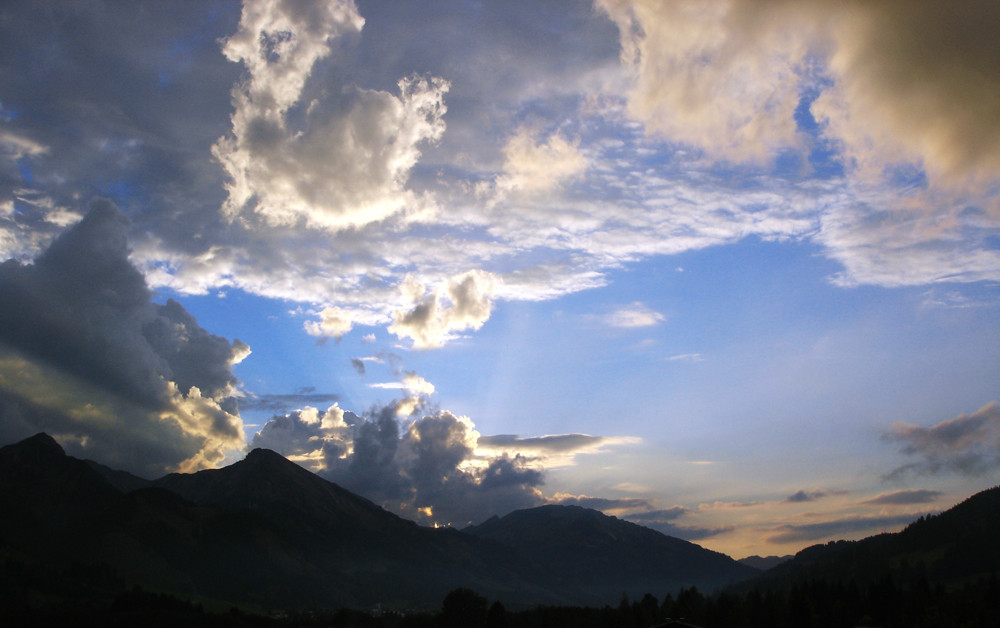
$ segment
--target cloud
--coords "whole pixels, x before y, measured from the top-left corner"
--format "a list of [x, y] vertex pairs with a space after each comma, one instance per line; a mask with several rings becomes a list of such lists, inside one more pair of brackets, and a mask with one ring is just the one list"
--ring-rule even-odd
[[622, 307], [611, 313], [603, 317], [604, 323], [612, 327], [625, 328], [637, 328], [655, 326], [665, 320], [665, 316], [640, 302], [635, 302], [627, 306]]
[[413, 420], [401, 419], [398, 407], [403, 400], [374, 410], [362, 417], [333, 405], [322, 413], [312, 407], [273, 417], [253, 438], [251, 446], [273, 449], [347, 488], [371, 499], [399, 514], [426, 523], [463, 525], [517, 509], [539, 505], [545, 501], [537, 487], [543, 482], [542, 470], [518, 453], [485, 456], [477, 451], [480, 436], [471, 420], [442, 410]]
[[774, 529], [775, 533], [767, 538], [768, 542], [777, 544], [816, 541], [843, 535], [853, 535], [857, 533], [875, 534], [910, 523], [915, 519], [915, 515], [901, 515], [866, 517], [850, 516], [840, 519], [804, 524], [787, 524], [779, 526]]
[[324, 337], [333, 337], [339, 340], [342, 336], [350, 331], [353, 325], [352, 321], [348, 313], [342, 309], [337, 307], [329, 307], [323, 309], [320, 313], [320, 321], [306, 321], [304, 325], [305, 329], [310, 335]]
[[828, 495], [827, 491], [819, 490], [808, 491], [799, 490], [785, 499], [786, 502], [793, 503], [801, 503], [814, 501]]
[[317, 62], [333, 54], [338, 40], [360, 33], [364, 22], [352, 1], [283, 3], [270, 0], [248, 0], [244, 5], [238, 31], [226, 40], [223, 51], [229, 60], [243, 64], [249, 75], [233, 89], [232, 134], [219, 140], [212, 150], [229, 177], [224, 213], [233, 220], [248, 211], [263, 218], [269, 225], [293, 225], [304, 222], [308, 227], [337, 230], [378, 222], [418, 201], [403, 187], [419, 156], [419, 143], [439, 139], [444, 131], [446, 80], [411, 77], [398, 81], [399, 96], [376, 90], [350, 89], [301, 102]]
[[497, 279], [494, 275], [481, 271], [470, 271], [448, 280], [441, 288], [428, 293], [425, 287], [411, 278], [405, 282], [402, 289], [416, 305], [411, 310], [396, 310], [393, 314], [393, 322], [387, 329], [401, 338], [412, 338], [414, 348], [421, 349], [439, 347], [454, 337], [456, 331], [477, 330], [488, 320], [492, 310], [491, 296]]
[[871, 499], [863, 501], [862, 503], [872, 505], [899, 505], [922, 504], [935, 501], [943, 494], [939, 491], [922, 489], [915, 489], [913, 490], [903, 490], [881, 494]]
[[688, 353], [686, 354], [677, 354], [666, 358], [667, 361], [698, 362], [704, 361], [703, 356], [699, 353]]
[[[798, 85], [801, 79], [798, 66], [805, 51], [783, 24], [760, 18], [753, 38], [742, 32], [741, 24], [733, 23], [731, 7], [722, 2], [694, 3], [665, 3], [652, 0], [609, 0], [597, 2], [619, 26], [624, 64], [633, 72], [634, 82], [628, 104], [629, 113], [653, 131], [671, 139], [703, 148], [721, 157], [741, 161], [767, 159], [779, 148], [796, 144], [795, 109], [799, 100]], [[768, 17], [778, 12], [766, 11]]]
[[640, 439], [633, 437], [603, 437], [584, 434], [563, 434], [532, 437], [523, 437], [507, 434], [481, 436], [478, 442], [478, 450], [485, 455], [499, 455], [510, 452], [543, 462], [549, 468], [572, 465], [576, 463], [576, 456], [597, 453], [609, 447], [636, 444]]
[[240, 410], [251, 410], [277, 412], [285, 412], [291, 409], [308, 405], [314, 405], [328, 404], [340, 400], [341, 395], [334, 393], [316, 393], [314, 388], [305, 388], [293, 394], [246, 394], [238, 398]]
[[[414, 372], [405, 372], [402, 382], [378, 383], [369, 384], [369, 387], [381, 389], [398, 389], [405, 390], [413, 395], [424, 396], [433, 394], [435, 391], [435, 386]], [[365, 364], [361, 362], [362, 366]]]
[[127, 219], [108, 201], [95, 201], [82, 221], [64, 232], [30, 266], [9, 260], [0, 265], [0, 415], [3, 441], [12, 441], [45, 430], [64, 443], [70, 452], [148, 476], [171, 470], [193, 470], [218, 463], [227, 452], [244, 444], [235, 394], [238, 384], [231, 367], [251, 352], [240, 340], [230, 342], [201, 328], [193, 317], [176, 301], [155, 304], [141, 274], [128, 260]]
[[628, 519], [638, 522], [652, 521], [657, 522], [667, 521], [676, 519], [688, 513], [688, 509], [682, 506], [675, 506], [668, 509], [651, 510], [633, 513], [628, 515]]
[[[387, 326], [416, 348], [436, 348], [486, 324], [497, 300], [546, 300], [608, 284], [617, 270], [639, 260], [730, 244], [745, 238], [812, 241], [844, 267], [837, 285], [903, 285], [1000, 279], [996, 182], [995, 79], [969, 80], [994, 50], [995, 10], [980, 3], [889, 3], [767, 2], [664, 3], [620, 0], [548, 8], [543, 21], [529, 5], [478, 6], [471, 11], [362, 7], [377, 28], [368, 28], [354, 3], [313, 1], [113, 7], [54, 2], [21, 3], [6, 11], [1, 36], [11, 53], [1, 60], [7, 75], [0, 129], [0, 255], [28, 261], [82, 213], [79, 200], [99, 192], [114, 198], [135, 223], [131, 258], [151, 285], [189, 294], [234, 290], [300, 303], [317, 314], [304, 324], [308, 333], [336, 338], [365, 326]], [[811, 151], [821, 149], [842, 164], [812, 164]], [[801, 161], [800, 172], [767, 162]], [[946, 23], [956, 34], [928, 28]], [[881, 37], [888, 23], [897, 37]]]
[[503, 149], [504, 156], [503, 173], [497, 180], [497, 187], [501, 190], [517, 190], [525, 192], [548, 190], [583, 172], [587, 166], [587, 160], [578, 148], [578, 144], [571, 143], [558, 134], [551, 135], [545, 143], [536, 143], [531, 132], [523, 127], [509, 139]]
[[701, 150], [708, 159], [760, 166], [790, 153], [807, 160], [816, 146], [831, 153], [842, 167], [841, 184], [847, 198], [832, 202], [816, 199], [822, 228], [813, 235], [846, 270], [835, 278], [839, 284], [916, 285], [940, 281], [997, 281], [1000, 257], [988, 241], [999, 229], [996, 193], [1000, 178], [1000, 79], [990, 68], [1000, 49], [993, 33], [1000, 24], [1000, 8], [973, 0], [944, 4], [931, 0], [877, 3], [773, 0], [764, 4], [751, 0], [696, 3], [666, 3], [653, 0], [598, 0], [598, 4], [618, 26], [623, 66], [632, 73], [627, 112], [651, 133]]
[[550, 503], [562, 505], [571, 505], [598, 510], [609, 514], [640, 509], [647, 513], [652, 507], [648, 499], [640, 498], [609, 498], [581, 495], [573, 495], [562, 493], [558, 493], [550, 499]]
[[970, 0], [943, 5], [933, 0], [882, 3], [775, 0], [764, 5], [751, 0], [699, 3], [662, 3], [655, 0], [599, 0], [599, 4], [619, 27], [623, 62], [633, 71], [634, 83], [629, 98], [629, 112], [654, 132], [704, 149], [716, 156], [739, 161], [770, 158], [778, 147], [800, 145], [795, 117], [802, 90], [819, 90], [811, 108], [826, 134], [840, 144], [852, 168], [881, 170], [900, 161], [922, 165], [934, 179], [995, 182], [1000, 168], [1000, 135], [993, 133], [1000, 119], [1000, 81], [991, 70], [1000, 48], [993, 33], [1000, 20], [1000, 9]]
[[712, 537], [732, 531], [734, 526], [722, 526], [711, 528], [678, 525], [673, 522], [689, 513], [689, 509], [682, 506], [676, 506], [666, 509], [659, 509], [625, 514], [624, 518], [638, 524], [651, 528], [669, 536], [694, 541]]
[[481, 439], [481, 446], [501, 449], [506, 448], [543, 453], [562, 453], [571, 451], [592, 450], [606, 443], [607, 438], [583, 434], [567, 434], [530, 437], [520, 437], [516, 435], [502, 434], [500, 435], [486, 436]]
[[365, 375], [367, 368], [364, 360], [360, 358], [350, 357], [350, 362], [352, 366], [357, 372], [360, 375]]
[[897, 479], [909, 473], [924, 474], [938, 474], [948, 472], [974, 476], [983, 474], [1000, 467], [1000, 403], [990, 402], [972, 414], [964, 414], [941, 422], [928, 428], [901, 422], [896, 422], [884, 436], [888, 440], [899, 443], [903, 454], [919, 459], [915, 462], [899, 467], [888, 474], [888, 478]]

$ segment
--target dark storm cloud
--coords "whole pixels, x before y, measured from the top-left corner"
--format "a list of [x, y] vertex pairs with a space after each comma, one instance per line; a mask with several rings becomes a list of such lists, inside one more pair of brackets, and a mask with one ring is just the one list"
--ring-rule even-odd
[[333, 405], [323, 413], [311, 408], [273, 417], [255, 436], [251, 445], [273, 449], [311, 468], [321, 475], [402, 515], [426, 523], [463, 525], [484, 520], [490, 516], [541, 504], [544, 500], [536, 487], [543, 482], [542, 470], [532, 467], [524, 456], [504, 454], [482, 460], [476, 452], [478, 434], [469, 420], [441, 410], [411, 421], [398, 414], [410, 401], [402, 401], [371, 410], [362, 417]]
[[970, 415], [963, 414], [930, 427], [923, 427], [901, 422], [895, 423], [885, 435], [886, 439], [900, 444], [901, 452], [918, 460], [895, 469], [885, 476], [891, 480], [897, 480], [909, 474], [928, 474], [957, 473], [963, 475], [978, 476], [1000, 468], [1000, 403], [991, 402]]
[[220, 460], [224, 450], [242, 443], [242, 426], [233, 396], [238, 383], [230, 367], [250, 352], [245, 344], [210, 334], [178, 303], [155, 304], [140, 272], [128, 261], [127, 218], [109, 201], [95, 201], [82, 221], [62, 234], [29, 266], [10, 259], [0, 266], [0, 394], [3, 414], [0, 433], [7, 442], [44, 429], [63, 441], [71, 451], [148, 476], [175, 468], [194, 468]]

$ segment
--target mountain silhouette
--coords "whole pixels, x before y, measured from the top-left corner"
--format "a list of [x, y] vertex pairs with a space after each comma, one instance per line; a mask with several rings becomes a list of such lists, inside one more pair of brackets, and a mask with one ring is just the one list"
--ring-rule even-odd
[[735, 590], [748, 590], [753, 587], [770, 588], [788, 588], [810, 580], [820, 580], [866, 586], [891, 578], [897, 582], [909, 582], [920, 579], [930, 583], [950, 586], [997, 575], [1000, 568], [1000, 486], [976, 494], [940, 514], [920, 517], [900, 532], [881, 534], [856, 541], [835, 541], [805, 548], [792, 558], [751, 579], [737, 585]]
[[657, 594], [675, 591], [682, 587], [696, 586], [704, 590], [711, 590], [758, 573], [756, 569], [738, 563], [726, 555], [705, 549], [695, 544], [663, 534], [645, 527], [578, 506], [547, 505], [513, 512], [503, 517], [494, 517], [479, 525], [466, 528], [465, 532], [481, 538], [490, 539], [514, 548], [523, 557], [532, 557], [545, 564], [560, 577], [560, 585], [578, 592], [584, 597], [613, 601], [624, 592], [636, 598], [653, 591]]
[[666, 592], [693, 585], [709, 590], [755, 572], [723, 555], [583, 507], [549, 506], [515, 512], [463, 531], [420, 527], [268, 450], [257, 449], [228, 467], [148, 480], [66, 455], [53, 438], [42, 434], [0, 449], [0, 555], [39, 582], [52, 581], [45, 592], [74, 590], [112, 596], [127, 582], [178, 595], [269, 608], [317, 608], [358, 607], [436, 608], [447, 592], [463, 586], [514, 607], [539, 604], [583, 604], [597, 606], [617, 603], [622, 593]]

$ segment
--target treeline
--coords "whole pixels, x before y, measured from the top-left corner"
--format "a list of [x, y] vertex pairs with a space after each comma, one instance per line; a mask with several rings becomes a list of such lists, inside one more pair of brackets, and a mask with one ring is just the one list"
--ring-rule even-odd
[[930, 585], [923, 577], [901, 586], [888, 577], [866, 587], [817, 580], [799, 583], [788, 589], [706, 595], [692, 587], [660, 599], [648, 594], [636, 601], [623, 597], [618, 605], [599, 608], [542, 606], [524, 610], [507, 610], [500, 601], [490, 601], [469, 589], [456, 589], [447, 595], [437, 612], [404, 613], [349, 610], [253, 614], [234, 609], [222, 613], [208, 612], [200, 605], [173, 596], [145, 591], [137, 587], [120, 593], [110, 605], [96, 606], [64, 602], [51, 605], [7, 605], [0, 614], [0, 624], [20, 626], [145, 626], [151, 628], [216, 626], [238, 628], [562, 628], [648, 628], [672, 621], [671, 625], [710, 628], [845, 628], [867, 626], [922, 628], [971, 628], [1000, 626], [1000, 587], [995, 574], [951, 588]]

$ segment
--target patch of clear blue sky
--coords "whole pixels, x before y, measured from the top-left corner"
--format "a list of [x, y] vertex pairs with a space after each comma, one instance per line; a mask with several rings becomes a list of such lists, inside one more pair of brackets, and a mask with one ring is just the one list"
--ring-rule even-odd
[[[723, 431], [788, 430], [792, 437], [825, 432], [823, 425], [887, 426], [898, 419], [929, 424], [976, 409], [996, 396], [995, 372], [1000, 372], [1000, 334], [984, 339], [978, 331], [996, 308], [942, 308], [923, 305], [927, 289], [839, 288], [827, 280], [838, 268], [811, 245], [747, 240], [736, 244], [646, 261], [614, 274], [610, 286], [542, 303], [501, 303], [487, 325], [472, 338], [437, 351], [408, 354], [408, 364], [437, 385], [442, 406], [471, 416], [485, 433], [508, 432], [534, 434], [581, 431], [604, 435], [634, 433], [653, 439], [674, 440], [682, 429], [685, 438], [717, 442]], [[609, 329], [599, 317], [638, 300], [667, 318], [656, 327]], [[829, 430], [845, 441], [863, 435], [854, 430]], [[700, 360], [669, 358], [698, 353]]]
[[[997, 396], [996, 372], [1000, 372], [1000, 333], [982, 334], [997, 313], [997, 304], [958, 308], [927, 305], [930, 288], [840, 288], [827, 280], [839, 268], [810, 243], [766, 242], [752, 237], [738, 243], [644, 261], [610, 274], [610, 285], [544, 302], [499, 302], [483, 329], [434, 351], [405, 350], [384, 328], [357, 327], [342, 340], [319, 342], [302, 330], [303, 316], [289, 314], [297, 305], [228, 290], [227, 296], [184, 296], [179, 299], [209, 332], [248, 342], [254, 353], [235, 369], [248, 391], [257, 394], [291, 394], [305, 388], [341, 395], [342, 408], [359, 412], [403, 394], [398, 391], [371, 389], [368, 384], [398, 380], [393, 364], [368, 362], [364, 377], [351, 366], [350, 358], [392, 353], [402, 356], [397, 369], [414, 370], [438, 387], [434, 399], [442, 408], [470, 416], [483, 433], [543, 434], [581, 431], [599, 435], [641, 435], [652, 443], [683, 441], [694, 452], [712, 447], [745, 447], [751, 441], [762, 453], [814, 441], [819, 434], [848, 446], [851, 439], [872, 437], [898, 419], [928, 425], [978, 408]], [[602, 317], [638, 301], [666, 318], [652, 327], [621, 329], [609, 327]], [[996, 298], [996, 287], [950, 285], [940, 289], [988, 298]], [[260, 424], [270, 416], [250, 413], [244, 420]], [[361, 341], [374, 332], [376, 343]]]

